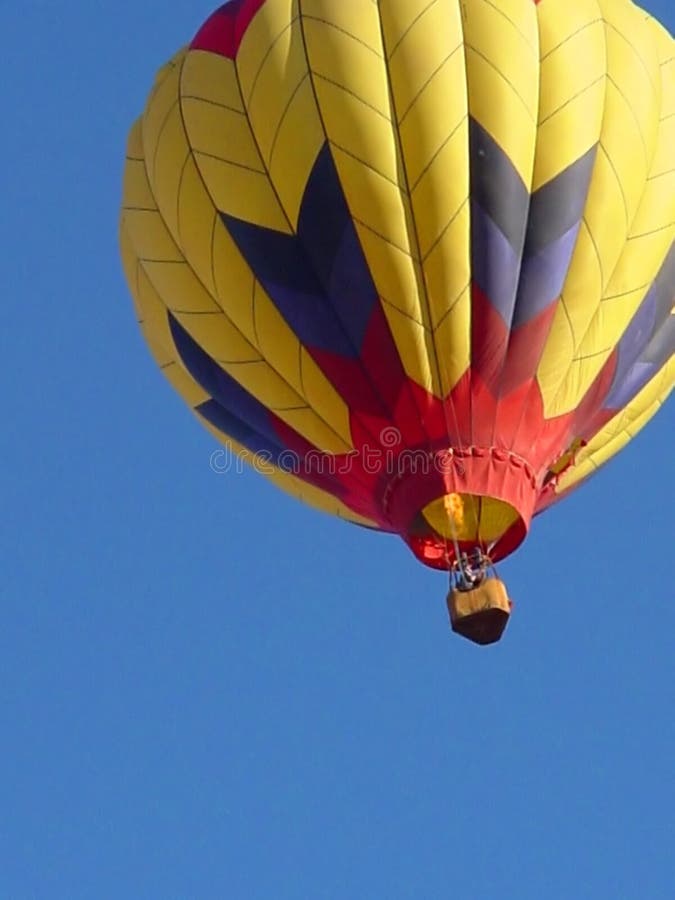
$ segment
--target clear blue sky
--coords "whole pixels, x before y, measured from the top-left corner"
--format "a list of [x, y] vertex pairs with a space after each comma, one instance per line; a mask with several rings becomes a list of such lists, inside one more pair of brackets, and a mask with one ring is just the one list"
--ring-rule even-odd
[[[387, 898], [558, 900], [671, 898], [675, 879], [675, 598], [673, 588], [673, 402], [630, 447], [582, 492], [538, 521], [526, 546], [503, 567], [518, 609], [503, 643], [485, 651], [450, 636], [443, 601], [444, 579], [418, 565], [400, 542], [351, 528], [298, 506], [254, 475], [219, 477], [208, 468], [213, 444], [157, 373], [140, 339], [119, 264], [116, 240], [121, 173], [128, 125], [140, 109], [156, 69], [193, 31], [210, 10], [209, 0], [121, 0], [116, 3], [2, 3], [4, 111], [1, 162], [2, 357], [4, 380], [0, 621], [0, 899], [105, 898]], [[648, 7], [675, 30], [671, 0], [651, 0]]]

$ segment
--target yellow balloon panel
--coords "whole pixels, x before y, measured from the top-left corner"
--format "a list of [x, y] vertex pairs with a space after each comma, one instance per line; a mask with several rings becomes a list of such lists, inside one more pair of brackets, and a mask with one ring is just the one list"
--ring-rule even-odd
[[539, 84], [538, 73], [539, 64], [537, 16], [535, 4], [524, 0], [476, 0], [462, 6], [468, 85], [469, 110], [472, 116], [492, 137], [506, 154], [527, 186], [531, 185], [537, 120]]
[[620, 412], [578, 453], [575, 466], [562, 475], [556, 487], [556, 493], [561, 494], [582, 482], [624, 448], [628, 442], [634, 438], [667, 401], [675, 383], [675, 359], [671, 358], [664, 368], [650, 381], [624, 409]]
[[662, 216], [671, 224], [675, 219], [675, 195], [671, 191], [656, 198], [650, 184], [654, 164], [660, 165], [660, 146], [665, 134], [658, 114], [664, 91], [659, 89], [662, 73], [651, 27], [638, 10], [630, 4], [601, 2], [600, 7], [604, 19], [606, 71], [602, 128], [583, 223], [550, 337], [538, 369], [538, 378], [544, 399], [546, 415], [551, 417], [571, 411], [578, 405], [620, 339], [659, 270], [672, 238], [667, 232], [639, 248], [634, 245], [636, 222], [646, 223], [650, 235], [661, 219], [660, 206], [665, 208]]
[[[139, 261], [145, 295], [152, 289], [154, 316], [144, 324], [145, 332], [158, 330], [160, 343], [173, 343], [168, 330], [166, 310], [170, 309], [179, 322], [204, 349], [215, 360], [247, 390], [317, 446], [329, 452], [344, 453], [350, 446], [347, 408], [319, 371], [313, 373], [314, 379], [325, 388], [314, 392], [319, 408], [328, 418], [324, 422], [315, 411], [308, 408], [305, 400], [263, 359], [258, 351], [223, 313], [185, 261], [156, 208], [124, 208], [125, 256], [137, 282], [133, 260]], [[136, 202], [141, 196], [146, 206], [154, 202], [142, 161], [132, 158], [126, 180], [125, 202]], [[279, 348], [279, 335], [292, 334], [277, 321], [275, 347]], [[294, 335], [294, 359], [299, 359], [299, 345]], [[264, 309], [265, 296], [260, 295], [260, 308]], [[139, 250], [145, 254], [138, 260]]]
[[604, 22], [599, 18], [597, 0], [577, 0], [572, 4], [542, 3], [537, 7], [540, 51], [539, 81], [540, 85], [534, 173], [532, 189], [537, 190], [551, 181], [596, 146], [600, 136], [603, 117], [606, 75], [606, 43]]

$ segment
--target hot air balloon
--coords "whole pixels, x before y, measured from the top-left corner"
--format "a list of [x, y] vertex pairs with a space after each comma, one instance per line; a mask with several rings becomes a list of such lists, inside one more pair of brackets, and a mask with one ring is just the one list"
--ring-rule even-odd
[[673, 39], [658, 22], [628, 0], [380, 0], [376, 3], [323, 0], [232, 0], [220, 7], [158, 75], [146, 107], [129, 136], [120, 231], [122, 256], [142, 333], [165, 376], [213, 435], [297, 498], [355, 524], [401, 536], [422, 563], [451, 572], [448, 605], [453, 628], [481, 644], [499, 639], [512, 605], [492, 566], [520, 546], [534, 517], [576, 488], [625, 445], [663, 404], [673, 384], [675, 335], [675, 49]]

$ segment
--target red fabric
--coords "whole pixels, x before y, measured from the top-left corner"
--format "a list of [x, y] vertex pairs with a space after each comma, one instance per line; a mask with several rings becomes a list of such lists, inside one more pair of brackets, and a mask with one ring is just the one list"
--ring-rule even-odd
[[206, 21], [193, 40], [190, 49], [208, 51], [234, 60], [242, 39], [251, 21], [266, 0], [232, 0], [234, 1], [221, 7]]
[[555, 315], [557, 304], [553, 302], [530, 321], [511, 330], [507, 355], [499, 377], [499, 391], [502, 396], [507, 395], [531, 380], [538, 367]]
[[[526, 536], [533, 513], [554, 501], [554, 481], [546, 480], [549, 466], [563, 454], [589, 421], [594, 430], [604, 416], [600, 409], [610, 385], [617, 360], [611, 356], [576, 410], [547, 421], [539, 388], [535, 378], [497, 396], [476, 368], [467, 371], [443, 403], [405, 376], [384, 314], [378, 306], [369, 324], [359, 358], [348, 358], [310, 348], [312, 357], [348, 405], [354, 452], [337, 457], [313, 451], [313, 467], [303, 467], [302, 459], [311, 446], [278, 418], [275, 425], [282, 443], [298, 454], [297, 476], [333, 494], [355, 512], [374, 521], [381, 529], [400, 533], [420, 560], [433, 567], [447, 568], [446, 543], [420, 515], [422, 509], [437, 498], [453, 492], [496, 498], [512, 506], [520, 517], [491, 551], [496, 560], [513, 551]], [[544, 314], [530, 331], [539, 336], [549, 327]], [[447, 467], [437, 463], [451, 447], [455, 448]], [[532, 355], [521, 370], [532, 365]]]
[[473, 283], [471, 290], [471, 347], [472, 373], [480, 378], [493, 392], [497, 393], [504, 358], [508, 346], [510, 331], [498, 311], [477, 285]]
[[[437, 498], [450, 493], [461, 493], [494, 498], [510, 504], [520, 514], [521, 524], [512, 537], [516, 540], [509, 549], [509, 553], [523, 538], [528, 528], [538, 496], [538, 491], [534, 473], [527, 463], [505, 451], [472, 448], [464, 451], [454, 451], [451, 456], [437, 454], [432, 467], [422, 473], [418, 471], [397, 475], [387, 487], [382, 500], [388, 519], [399, 533], [409, 536], [414, 526], [414, 521], [420, 510]], [[429, 534], [432, 543], [443, 546], [445, 542]], [[498, 558], [504, 553], [497, 553], [494, 558]]]

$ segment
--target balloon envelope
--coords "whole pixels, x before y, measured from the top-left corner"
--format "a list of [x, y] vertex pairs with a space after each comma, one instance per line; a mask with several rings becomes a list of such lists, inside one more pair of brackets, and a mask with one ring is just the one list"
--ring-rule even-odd
[[519, 0], [352, 3], [316, 0], [233, 0], [216, 11], [186, 47], [160, 71], [143, 115], [130, 131], [121, 222], [122, 256], [141, 328], [163, 372], [210, 432], [283, 488], [324, 511], [403, 537], [421, 560], [438, 568], [450, 566], [457, 547], [481, 546], [498, 560], [522, 542], [533, 516], [579, 484], [624, 445], [663, 403], [673, 384], [675, 264], [675, 51], [673, 39], [655, 20], [627, 0]]

